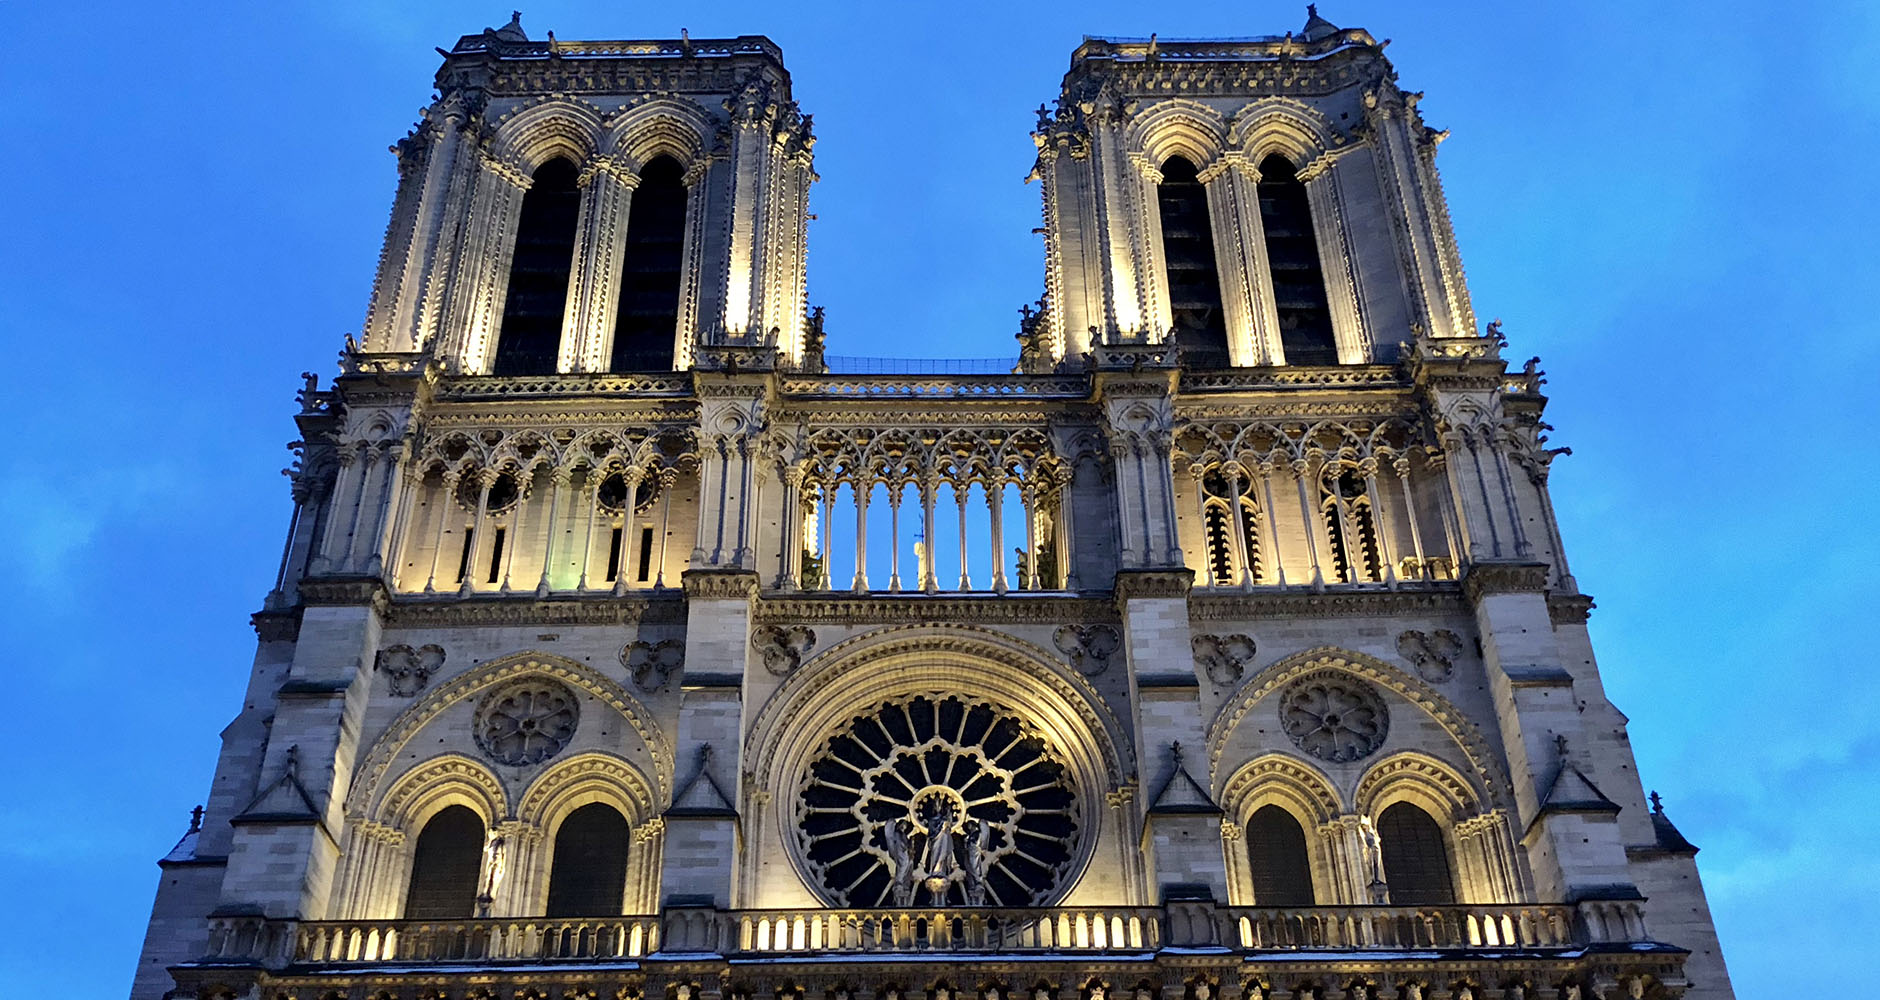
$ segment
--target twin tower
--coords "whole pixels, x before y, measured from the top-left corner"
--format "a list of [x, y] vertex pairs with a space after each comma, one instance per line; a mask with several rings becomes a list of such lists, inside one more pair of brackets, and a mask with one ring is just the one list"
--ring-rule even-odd
[[[362, 342], [367, 352], [430, 352], [457, 373], [500, 375], [666, 371], [692, 368], [701, 345], [774, 349], [781, 368], [819, 372], [818, 335], [806, 311], [806, 240], [814, 132], [793, 98], [779, 49], [766, 38], [632, 43], [532, 42], [516, 23], [459, 41], [437, 76], [440, 97], [398, 149], [401, 180]], [[1174, 343], [1192, 368], [1389, 362], [1414, 330], [1434, 337], [1471, 336], [1475, 327], [1432, 159], [1440, 136], [1423, 125], [1367, 32], [1338, 29], [1315, 15], [1302, 34], [1262, 44], [1088, 40], [1076, 50], [1054, 113], [1041, 107], [1035, 138], [1045, 215], [1046, 270], [1041, 309], [1025, 326], [1028, 370], [1079, 370], [1101, 343]]]

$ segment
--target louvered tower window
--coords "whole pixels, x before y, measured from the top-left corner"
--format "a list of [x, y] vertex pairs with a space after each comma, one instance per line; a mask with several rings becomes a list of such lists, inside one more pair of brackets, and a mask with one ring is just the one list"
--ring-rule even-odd
[[557, 157], [539, 167], [522, 202], [503, 316], [492, 370], [497, 375], [551, 374], [556, 372], [561, 331], [572, 263], [580, 201], [576, 167], [569, 160]]
[[1365, 479], [1353, 468], [1345, 466], [1328, 466], [1320, 481], [1320, 507], [1327, 534], [1337, 580], [1346, 583], [1379, 582], [1383, 579], [1375, 513], [1372, 509]]
[[1377, 824], [1390, 903], [1394, 905], [1439, 905], [1456, 903], [1456, 897], [1447, 848], [1441, 828], [1429, 814], [1409, 803], [1399, 802], [1385, 809]]
[[570, 813], [556, 832], [546, 911], [548, 917], [607, 916], [622, 913], [629, 841], [629, 825], [617, 810], [603, 803], [591, 803]]
[[642, 170], [630, 203], [610, 369], [615, 372], [672, 370], [680, 294], [687, 194], [680, 165], [670, 156], [652, 158]]
[[1282, 347], [1288, 364], [1323, 365], [1338, 363], [1324, 282], [1307, 192], [1290, 161], [1273, 154], [1259, 164], [1261, 178], [1258, 188], [1265, 243], [1271, 275]]
[[474, 916], [484, 843], [484, 824], [476, 813], [463, 805], [451, 805], [433, 816], [422, 829], [417, 839], [404, 911], [405, 918], [411, 920], [444, 920], [467, 919]]
[[1291, 813], [1276, 805], [1267, 805], [1256, 811], [1247, 823], [1246, 830], [1255, 906], [1310, 906], [1315, 904], [1305, 832]]
[[1171, 312], [1170, 337], [1180, 349], [1184, 363], [1192, 367], [1225, 367], [1228, 362], [1227, 336], [1205, 188], [1198, 178], [1196, 167], [1183, 157], [1172, 157], [1162, 165], [1162, 180], [1157, 189]]

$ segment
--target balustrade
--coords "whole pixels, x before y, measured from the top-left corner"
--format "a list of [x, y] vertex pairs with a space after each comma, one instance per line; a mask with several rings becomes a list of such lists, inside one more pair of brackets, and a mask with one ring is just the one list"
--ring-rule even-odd
[[1600, 926], [1576, 930], [1576, 912], [1564, 905], [1221, 907], [1200, 903], [1152, 907], [1095, 907], [906, 909], [676, 910], [660, 915], [557, 919], [525, 918], [430, 921], [387, 920], [296, 922], [245, 916], [213, 919], [205, 962], [320, 965], [633, 960], [663, 951], [810, 957], [840, 954], [1058, 953], [1135, 954], [1175, 947], [1211, 946], [1246, 952], [1285, 951], [1560, 949], [1582, 946], [1586, 940], [1644, 941], [1642, 909], [1635, 903], [1615, 904], [1579, 919]]

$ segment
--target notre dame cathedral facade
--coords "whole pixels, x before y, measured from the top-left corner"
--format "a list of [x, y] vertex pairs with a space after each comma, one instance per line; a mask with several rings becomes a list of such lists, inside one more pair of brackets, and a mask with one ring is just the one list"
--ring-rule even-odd
[[1621, 712], [1606, 699], [1550, 500], [1541, 372], [1508, 365], [1498, 324], [1477, 325], [1434, 163], [1437, 141], [1371, 35], [1312, 15], [1300, 33], [1238, 41], [1085, 40], [1034, 134], [1045, 246], [1043, 297], [1024, 312], [1017, 365], [992, 374], [845, 374], [825, 356], [822, 314], [805, 305], [806, 226], [814, 137], [768, 38], [579, 42], [530, 39], [517, 22], [462, 39], [444, 57], [434, 102], [398, 152], [399, 182], [366, 322], [329, 385], [309, 376], [299, 400], [293, 516], [241, 709], [227, 729], [206, 807], [166, 858], [133, 997], [766, 1000], [1729, 1000], [1731, 989], [1689, 845], [1640, 783]]

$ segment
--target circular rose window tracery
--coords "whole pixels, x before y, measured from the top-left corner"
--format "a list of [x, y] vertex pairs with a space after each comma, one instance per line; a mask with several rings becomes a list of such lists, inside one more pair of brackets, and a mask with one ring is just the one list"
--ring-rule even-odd
[[919, 696], [892, 700], [854, 718], [824, 744], [805, 772], [796, 803], [796, 837], [811, 880], [834, 905], [853, 907], [928, 905], [1035, 906], [1049, 901], [1065, 884], [1076, 856], [1080, 825], [1078, 796], [1065, 760], [1040, 732], [1003, 709], [955, 696]]
[[529, 765], [548, 759], [561, 751], [573, 737], [579, 719], [578, 700], [574, 692], [561, 683], [543, 678], [526, 678], [503, 686], [485, 696], [475, 714], [474, 736], [477, 745], [496, 762], [511, 765]]
[[1282, 728], [1296, 745], [1313, 756], [1332, 762], [1346, 762], [1360, 759], [1376, 751], [1383, 743], [1388, 731], [1387, 708], [1374, 689], [1363, 681], [1340, 674], [1314, 674], [1297, 680], [1285, 690], [1279, 701], [1279, 717]]

